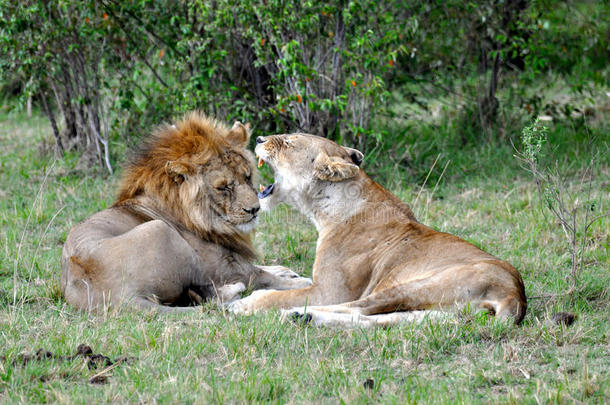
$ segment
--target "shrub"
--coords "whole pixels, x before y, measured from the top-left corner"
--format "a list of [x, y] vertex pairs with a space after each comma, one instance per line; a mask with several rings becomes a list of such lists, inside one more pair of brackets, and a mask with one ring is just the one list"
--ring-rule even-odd
[[556, 160], [553, 164], [545, 163], [545, 147], [547, 142], [548, 128], [537, 120], [532, 124], [525, 127], [522, 132], [522, 148], [517, 157], [532, 175], [537, 187], [541, 210], [546, 216], [547, 212], [551, 214], [552, 220], [558, 223], [564, 235], [567, 249], [570, 255], [570, 270], [567, 276], [570, 281], [570, 289], [568, 293], [574, 292], [578, 287], [578, 279], [584, 267], [584, 250], [588, 237], [589, 228], [600, 219], [610, 215], [610, 212], [595, 213], [599, 203], [591, 198], [593, 158], [589, 165], [585, 168], [580, 180], [583, 194], [568, 192], [566, 181], [559, 169], [559, 164]]

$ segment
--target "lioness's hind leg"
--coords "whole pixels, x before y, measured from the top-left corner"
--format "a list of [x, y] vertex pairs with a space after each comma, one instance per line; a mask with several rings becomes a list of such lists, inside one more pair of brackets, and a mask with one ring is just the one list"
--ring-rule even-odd
[[292, 320], [297, 321], [301, 320], [307, 323], [332, 327], [352, 328], [357, 327], [372, 327], [376, 326], [385, 327], [401, 324], [418, 323], [428, 319], [446, 319], [451, 318], [452, 314], [440, 311], [405, 311], [374, 315], [363, 315], [357, 309], [353, 309], [340, 305], [327, 306], [301, 307], [281, 310], [281, 316], [282, 320]]
[[367, 327], [374, 326], [369, 316], [362, 315], [356, 311], [335, 312], [316, 308], [325, 308], [323, 307], [298, 307], [294, 308], [286, 309], [281, 310], [281, 320], [301, 321], [307, 323], [332, 327], [341, 327], [345, 328], [356, 327]]
[[[473, 309], [491, 310], [498, 318], [509, 318], [519, 325], [525, 314], [526, 306], [524, 298], [520, 298], [517, 286], [511, 285], [512, 281], [504, 270], [496, 266], [485, 263], [480, 266], [465, 266], [457, 268], [453, 272], [450, 286], [447, 285], [448, 274], [442, 272], [429, 277], [373, 291], [371, 294], [361, 299], [344, 304], [351, 308], [357, 308], [363, 315], [374, 315], [402, 311], [413, 311], [435, 309], [449, 310], [461, 307], [465, 305], [471, 305]], [[504, 284], [491, 282], [487, 278], [494, 280], [500, 279]]]

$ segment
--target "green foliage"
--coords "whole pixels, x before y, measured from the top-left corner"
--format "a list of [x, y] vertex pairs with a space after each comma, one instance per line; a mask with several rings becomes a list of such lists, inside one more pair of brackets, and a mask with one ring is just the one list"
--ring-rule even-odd
[[[367, 137], [371, 132], [370, 119], [381, 106], [387, 91], [385, 75], [392, 67], [401, 48], [398, 34], [406, 27], [391, 13], [398, 6], [391, 4], [383, 7], [372, 1], [363, 1], [334, 5], [307, 2], [261, 1], [235, 2], [231, 1], [183, 3], [168, 1], [144, 5], [137, 3], [105, 3], [105, 7], [126, 41], [126, 50], [143, 65], [134, 64], [131, 76], [121, 78], [121, 88], [138, 90], [147, 102], [138, 104], [131, 91], [120, 98], [126, 113], [135, 108], [144, 115], [161, 116], [174, 115], [193, 108], [200, 108], [229, 120], [236, 118], [252, 121], [259, 129], [275, 131], [298, 130], [337, 137], [344, 135], [350, 142], [365, 145]], [[148, 76], [153, 83], [142, 82], [144, 68], [158, 72]], [[166, 24], [164, 10], [177, 9]], [[152, 104], [159, 112], [151, 114], [144, 109]], [[143, 35], [154, 38], [152, 42], [141, 41]], [[155, 24], [132, 23], [150, 20]]]
[[[25, 1], [3, 0], [0, 6], [0, 45], [5, 56], [0, 59], [0, 81], [20, 79], [23, 84], [25, 96], [38, 98], [52, 124], [57, 148], [61, 152], [74, 148], [86, 150], [100, 163], [104, 162], [111, 173], [107, 138], [106, 111], [102, 68], [102, 56], [106, 50], [107, 27], [92, 20], [97, 15], [101, 15], [100, 7], [94, 2], [78, 2], [29, 0]], [[64, 122], [61, 134], [55, 119], [55, 114], [49, 106], [53, 97], [58, 107]]]
[[535, 163], [538, 162], [543, 153], [543, 147], [547, 140], [548, 128], [540, 123], [539, 119], [536, 119], [532, 125], [524, 127], [522, 134], [522, 145], [523, 149], [522, 154], [527, 160]]
[[558, 223], [565, 237], [566, 248], [570, 255], [570, 268], [568, 276], [571, 281], [570, 293], [582, 288], [579, 279], [584, 268], [584, 258], [585, 246], [589, 241], [589, 230], [594, 223], [610, 215], [610, 211], [599, 211], [600, 201], [592, 195], [592, 185], [593, 169], [596, 165], [598, 156], [593, 155], [580, 177], [579, 190], [571, 193], [567, 184], [565, 169], [559, 165], [558, 161], [550, 162], [544, 160], [548, 133], [548, 128], [542, 125], [537, 119], [533, 124], [525, 127], [522, 132], [522, 149], [517, 156], [524, 166], [532, 175], [538, 190], [542, 210], [547, 210], [552, 216], [551, 221]]
[[[258, 132], [305, 131], [332, 138], [367, 151], [379, 151], [382, 144], [406, 142], [383, 122], [400, 114], [393, 106], [397, 97], [431, 115], [430, 99], [450, 99], [451, 106], [441, 111], [442, 120], [459, 135], [458, 146], [512, 140], [525, 119], [541, 114], [566, 115], [583, 112], [581, 105], [550, 105], [535, 87], [549, 73], [560, 75], [571, 91], [590, 98], [592, 86], [607, 84], [608, 6], [605, 2], [535, 1], [478, 1], [437, 0], [429, 2], [378, 2], [367, 0], [334, 3], [271, 0], [219, 1], [150, 0], [126, 1], [113, 0], [72, 2], [0, 0], [1, 81], [10, 92], [22, 88], [24, 97], [35, 94], [37, 101], [48, 100], [50, 118], [58, 116], [58, 144], [67, 149], [73, 144], [64, 141], [66, 132], [82, 148], [107, 149], [108, 144], [121, 146], [135, 134], [145, 134], [151, 127], [197, 107], [228, 122], [237, 119], [251, 122]], [[440, 149], [434, 126], [422, 130], [433, 137], [422, 141]], [[412, 127], [402, 126], [397, 132], [404, 135]], [[110, 138], [107, 146], [98, 139]]]
[[607, 66], [607, 59], [610, 46], [607, 35], [610, 28], [610, 8], [606, 2], [600, 1], [559, 1], [539, 0], [534, 2], [530, 10], [530, 29], [532, 33], [527, 43], [528, 51], [526, 58], [527, 64], [531, 66], [534, 73], [549, 68], [559, 72], [571, 79], [574, 90], [582, 91], [588, 87], [588, 82], [592, 81], [607, 85], [609, 78], [604, 72]]
[[266, 100], [268, 113], [303, 131], [339, 138], [344, 138], [353, 144], [365, 145], [367, 137], [371, 134], [370, 119], [381, 106], [388, 91], [384, 76], [392, 67], [397, 55], [402, 50], [399, 37], [401, 32], [407, 32], [405, 22], [393, 14], [399, 5], [392, 2], [381, 5], [373, 1], [359, 1], [333, 4], [293, 1], [275, 1], [262, 3], [251, 1], [241, 3], [236, 10], [237, 26], [243, 28], [242, 38], [252, 44], [256, 59], [254, 63], [270, 77], [269, 91], [273, 98]]

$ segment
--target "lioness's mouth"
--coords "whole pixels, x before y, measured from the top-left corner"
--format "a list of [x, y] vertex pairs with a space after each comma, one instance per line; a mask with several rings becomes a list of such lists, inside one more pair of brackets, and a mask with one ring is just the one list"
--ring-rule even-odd
[[[268, 197], [269, 196], [273, 193], [275, 187], [275, 183], [274, 183], [267, 186], [259, 185], [259, 190], [258, 195], [257, 193], [259, 199], [263, 199]], [[256, 155], [258, 162], [257, 167], [259, 168], [263, 166], [265, 162], [263, 158], [257, 154]]]
[[275, 186], [275, 183], [272, 184], [265, 187], [261, 184], [259, 187], [258, 198], [261, 199], [267, 198], [268, 196], [272, 194]]

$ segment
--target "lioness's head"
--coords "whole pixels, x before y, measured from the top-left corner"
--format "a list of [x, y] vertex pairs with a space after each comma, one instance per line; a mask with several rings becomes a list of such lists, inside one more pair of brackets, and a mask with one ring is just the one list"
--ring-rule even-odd
[[260, 206], [252, 183], [254, 171], [254, 161], [252, 153], [245, 149], [250, 135], [247, 127], [238, 122], [230, 128], [199, 113], [190, 113], [175, 125], [162, 127], [147, 141], [125, 170], [119, 193], [117, 205], [126, 205], [138, 197], [147, 198], [153, 201], [157, 209], [168, 214], [171, 218], [204, 237], [219, 236], [227, 240], [227, 235], [250, 232], [255, 227]]
[[270, 210], [276, 203], [283, 202], [289, 203], [298, 207], [311, 198], [317, 198], [316, 194], [322, 195], [322, 189], [335, 188], [340, 188], [341, 184], [357, 176], [364, 155], [359, 151], [352, 148], [341, 146], [328, 139], [312, 135], [302, 134], [290, 134], [257, 137], [255, 152], [259, 160], [259, 167], [266, 162], [274, 170], [275, 183], [260, 190], [259, 197], [263, 210]]

